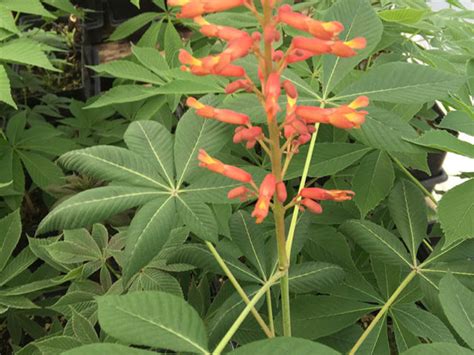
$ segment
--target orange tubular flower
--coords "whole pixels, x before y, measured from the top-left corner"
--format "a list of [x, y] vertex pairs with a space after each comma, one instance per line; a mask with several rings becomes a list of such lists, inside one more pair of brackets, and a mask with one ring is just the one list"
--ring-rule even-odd
[[237, 144], [246, 141], [246, 147], [249, 149], [253, 148], [256, 144], [258, 139], [262, 137], [263, 133], [261, 128], [256, 126], [253, 126], [248, 128], [242, 127], [237, 127], [233, 138], [233, 142]]
[[286, 58], [286, 63], [293, 63], [301, 61], [304, 61], [308, 59], [314, 55], [312, 52], [306, 50], [300, 49], [291, 49], [289, 53]]
[[312, 55], [316, 55], [327, 54], [332, 52], [331, 48], [332, 42], [330, 41], [323, 40], [316, 38], [310, 38], [297, 36], [293, 38], [292, 43], [292, 48], [301, 50], [306, 51], [312, 53]]
[[327, 110], [319, 107], [307, 106], [299, 106], [297, 107], [296, 108], [296, 114], [297, 116], [302, 118], [307, 124], [322, 123], [327, 123], [328, 121], [327, 114]]
[[279, 202], [283, 203], [286, 201], [287, 197], [287, 191], [284, 182], [281, 181], [276, 184], [276, 195]]
[[334, 42], [331, 46], [331, 53], [337, 56], [342, 57], [349, 57], [353, 56], [357, 54], [354, 49], [364, 49], [366, 46], [366, 39], [361, 37], [357, 37], [350, 41], [345, 42], [339, 41]]
[[224, 76], [239, 77], [245, 75], [245, 71], [242, 67], [231, 64], [232, 58], [230, 54], [222, 54], [214, 56], [208, 56], [201, 59], [196, 58], [186, 51], [182, 49], [180, 50], [178, 58], [183, 65], [181, 68], [184, 71], [188, 71], [195, 75], [202, 76], [211, 74]]
[[205, 168], [209, 170], [225, 176], [231, 179], [245, 183], [250, 183], [252, 180], [252, 175], [242, 169], [235, 167], [236, 166], [227, 165], [216, 159], [210, 156], [201, 148], [198, 155], [198, 160], [200, 161], [199, 166]]
[[250, 190], [246, 187], [245, 186], [241, 186], [233, 189], [228, 192], [227, 197], [230, 199], [234, 199], [239, 198], [242, 202], [247, 200], [251, 195], [251, 194]]
[[265, 107], [269, 119], [272, 120], [280, 109], [278, 102], [279, 97], [281, 93], [280, 73], [273, 72], [269, 76], [265, 85], [264, 93], [266, 98]]
[[259, 188], [259, 195], [254, 209], [251, 216], [256, 218], [256, 224], [262, 223], [265, 218], [267, 217], [269, 210], [271, 200], [275, 192], [276, 186], [276, 180], [274, 174], [267, 174]]
[[300, 202], [301, 206], [307, 207], [309, 211], [316, 214], [321, 214], [323, 210], [320, 204], [308, 198], [305, 198]]
[[241, 113], [226, 109], [218, 109], [211, 106], [202, 104], [193, 97], [189, 97], [186, 102], [189, 107], [196, 109], [196, 114], [202, 117], [212, 119], [226, 123], [237, 125], [247, 125], [250, 121], [249, 116]]
[[194, 18], [202, 15], [206, 13], [221, 12], [235, 7], [242, 6], [245, 2], [245, 0], [181, 0], [168, 0], [168, 6], [181, 6], [181, 12], [177, 14], [177, 18]]
[[351, 200], [355, 193], [349, 190], [328, 190], [320, 188], [312, 188], [303, 188], [300, 193], [300, 197], [307, 198], [314, 200], [332, 200], [340, 202], [341, 201]]
[[251, 82], [246, 79], [242, 79], [229, 83], [225, 88], [226, 95], [227, 94], [231, 94], [239, 90], [244, 90], [248, 92], [252, 92], [252, 86]]
[[216, 25], [212, 24], [207, 21], [201, 16], [194, 18], [194, 21], [201, 26], [200, 31], [202, 34], [208, 37], [216, 37], [222, 39], [226, 41], [230, 41], [241, 37], [247, 35], [247, 33], [238, 29], [232, 27]]
[[344, 30], [344, 26], [339, 22], [335, 21], [327, 22], [321, 22], [299, 13], [293, 12], [290, 5], [284, 5], [279, 8], [278, 15], [279, 21], [299, 30], [306, 32], [320, 39], [327, 40], [333, 39], [335, 37]]

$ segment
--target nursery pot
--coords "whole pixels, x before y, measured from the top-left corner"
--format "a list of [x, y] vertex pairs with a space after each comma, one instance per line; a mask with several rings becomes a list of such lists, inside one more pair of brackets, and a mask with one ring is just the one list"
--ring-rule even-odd
[[94, 0], [81, 0], [77, 2], [81, 8], [85, 10], [85, 16], [82, 24], [83, 36], [83, 44], [88, 45], [92, 45], [101, 43], [105, 39], [104, 26], [104, 5], [102, 1]]

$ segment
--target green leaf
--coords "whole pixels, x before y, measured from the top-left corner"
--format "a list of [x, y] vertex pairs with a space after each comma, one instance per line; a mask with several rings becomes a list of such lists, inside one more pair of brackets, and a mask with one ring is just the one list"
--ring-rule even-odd
[[[329, 335], [341, 330], [354, 323], [362, 316], [379, 308], [377, 305], [371, 305], [346, 299], [333, 296], [320, 296], [307, 295], [294, 298], [290, 301], [291, 309], [291, 317], [293, 336], [311, 339], [315, 339]], [[280, 324], [276, 323], [277, 329]]]
[[163, 80], [158, 77], [153, 73], [147, 69], [140, 65], [128, 60], [116, 60], [114, 61], [90, 67], [98, 73], [105, 73], [117, 78], [120, 78], [135, 81], [147, 83], [158, 84], [164, 84]]
[[12, 33], [18, 33], [19, 31], [17, 27], [16, 28], [15, 20], [11, 11], [6, 8], [2, 6], [0, 6], [0, 28]]
[[37, 231], [38, 234], [53, 230], [66, 229], [70, 229], [87, 226], [97, 222], [100, 222], [118, 213], [143, 204], [166, 193], [154, 189], [135, 187], [107, 186], [93, 189], [82, 192], [64, 201], [51, 211], [41, 222]]
[[276, 338], [257, 341], [238, 348], [229, 353], [233, 355], [246, 355], [250, 354], [269, 355], [305, 354], [310, 355], [337, 355], [339, 353], [325, 345], [307, 340], [293, 337], [278, 337]]
[[[204, 149], [211, 155], [216, 153], [228, 143], [228, 133], [230, 129], [229, 125], [212, 120], [202, 118], [195, 114], [194, 110], [189, 110], [180, 120], [176, 130], [174, 152], [174, 158], [178, 180], [177, 188], [185, 181], [192, 182], [193, 178], [199, 175], [198, 159], [197, 158], [199, 150]], [[216, 101], [207, 97], [206, 99], [201, 100], [202, 103], [212, 105]]]
[[1, 5], [11, 11], [36, 15], [38, 15], [49, 18], [55, 18], [55, 16], [46, 10], [43, 6], [39, 0], [24, 0], [20, 1], [10, 0], [2, 0]]
[[180, 193], [192, 194], [193, 197], [203, 202], [209, 203], [228, 204], [235, 203], [235, 200], [231, 200], [227, 198], [227, 193], [234, 188], [242, 185], [242, 183], [217, 174], [209, 171], [202, 171], [200, 177], [196, 178], [189, 187], [187, 187]]
[[143, 206], [137, 213], [133, 219], [127, 232], [127, 238], [125, 252], [127, 263], [124, 269], [124, 279], [127, 281], [136, 273], [150, 262], [160, 251], [166, 242], [175, 223], [176, 208], [174, 198], [171, 196], [156, 199]]
[[[371, 148], [360, 144], [348, 143], [319, 143], [315, 145], [315, 149], [309, 172], [309, 176], [319, 177], [333, 175], [355, 163], [371, 150]], [[299, 154], [293, 158], [285, 178], [290, 179], [294, 178], [300, 175], [303, 169], [306, 157], [307, 147], [302, 147]]]
[[122, 341], [138, 345], [142, 345], [178, 351], [208, 354], [206, 332], [204, 324], [195, 310], [181, 298], [162, 292], [143, 291], [121, 296], [104, 296], [98, 298], [99, 315], [99, 323], [105, 332]]
[[15, 309], [35, 309], [40, 308], [35, 304], [28, 298], [23, 296], [0, 296], [0, 305], [4, 307]]
[[179, 194], [176, 201], [178, 213], [185, 225], [189, 227], [192, 232], [205, 241], [217, 242], [217, 224], [214, 215], [209, 207], [195, 198], [191, 195], [185, 195], [181, 196]]
[[95, 101], [91, 104], [86, 107], [87, 109], [104, 107], [116, 104], [128, 103], [133, 102], [140, 101], [160, 94], [156, 92], [156, 88], [145, 87], [140, 85], [120, 85], [114, 87], [108, 91], [104, 93]]
[[99, 146], [101, 145], [69, 152], [60, 157], [60, 161], [63, 166], [71, 170], [76, 170], [89, 176], [108, 181], [116, 181], [137, 186], [143, 186], [168, 189], [161, 177], [157, 168], [142, 157], [135, 153], [123, 148], [112, 146]]
[[470, 347], [474, 350], [474, 339], [472, 335], [474, 334], [474, 293], [466, 287], [453, 276], [448, 274], [441, 281], [439, 285], [439, 297], [443, 310], [449, 321], [455, 330]]
[[131, 18], [118, 26], [112, 34], [110, 35], [109, 40], [113, 41], [117, 41], [125, 38], [137, 31], [144, 26], [152, 21], [160, 15], [159, 13], [151, 12], [146, 12]]
[[297, 293], [307, 293], [320, 290], [325, 290], [332, 286], [337, 285], [342, 282], [345, 273], [342, 268], [336, 265], [322, 262], [305, 262], [305, 263], [293, 265], [290, 269], [289, 276], [290, 292]]
[[388, 339], [387, 322], [386, 323], [387, 315], [385, 314], [375, 326], [372, 331], [365, 340], [362, 344], [356, 353], [367, 355], [390, 355], [390, 348]]
[[175, 28], [173, 22], [169, 21], [166, 27], [164, 38], [164, 48], [166, 48], [166, 59], [170, 67], [173, 68], [179, 66], [180, 63], [178, 59], [179, 50], [183, 47], [183, 43], [181, 37]]
[[230, 222], [230, 230], [232, 239], [236, 246], [240, 249], [247, 261], [253, 265], [264, 280], [268, 275], [268, 269], [266, 253], [268, 252], [265, 247], [265, 240], [263, 236], [265, 229], [262, 230], [262, 226], [256, 224], [253, 218], [245, 211], [239, 211], [232, 215]]
[[20, 238], [22, 228], [20, 216], [20, 211], [16, 210], [0, 220], [0, 271], [2, 271], [11, 257], [14, 250]]
[[0, 102], [4, 102], [16, 109], [17, 109], [16, 103], [14, 101], [11, 94], [10, 84], [8, 76], [3, 65], [0, 65]]
[[92, 344], [84, 345], [68, 351], [64, 352], [63, 355], [85, 355], [83, 354], [92, 355], [107, 355], [111, 354], [120, 355], [152, 355], [157, 353], [155, 352], [134, 348], [133, 348], [118, 344], [112, 344], [105, 343], [101, 344]]
[[397, 305], [392, 308], [392, 314], [404, 327], [416, 336], [429, 339], [434, 342], [438, 341], [442, 342], [447, 341], [445, 342], [457, 343], [449, 330], [440, 319], [433, 314], [419, 308], [413, 304], [408, 305]]
[[340, 231], [347, 236], [351, 238], [368, 253], [386, 263], [394, 265], [411, 266], [410, 258], [404, 246], [397, 237], [382, 227], [369, 221], [351, 220], [346, 222], [340, 227]]
[[443, 130], [429, 130], [424, 133], [419, 137], [415, 139], [404, 138], [405, 140], [418, 145], [439, 150], [450, 152], [461, 155], [469, 157], [474, 159], [474, 145], [467, 142], [461, 140], [456, 137], [448, 132]]
[[398, 103], [423, 103], [446, 97], [450, 91], [456, 91], [466, 80], [462, 77], [426, 66], [407, 63], [388, 63], [374, 68], [364, 74], [354, 83], [340, 92], [333, 100], [342, 100], [347, 101], [361, 95], [367, 95], [371, 100]]
[[166, 61], [161, 54], [156, 48], [146, 47], [141, 47], [133, 45], [132, 48], [132, 52], [141, 64], [153, 72], [158, 75], [164, 75], [167, 70], [169, 70], [169, 67]]
[[437, 343], [425, 344], [421, 344], [413, 347], [402, 353], [401, 355], [443, 355], [447, 354], [466, 355], [472, 355], [472, 351], [468, 349], [462, 347], [456, 344], [449, 343], [435, 342]]
[[5, 268], [1, 271], [0, 276], [0, 287], [6, 284], [24, 271], [34, 263], [37, 259], [35, 255], [31, 251], [29, 248], [25, 248], [8, 263]]
[[474, 136], [474, 119], [464, 112], [460, 111], [451, 111], [446, 115], [438, 126], [438, 127], [443, 128], [450, 129], [456, 131], [465, 133], [469, 135]]
[[382, 11], [381, 10], [378, 14], [384, 21], [405, 24], [414, 24], [420, 21], [424, 16], [428, 12], [423, 9], [407, 8], [402, 9], [394, 9]]
[[63, 174], [61, 169], [55, 164], [46, 158], [41, 155], [31, 152], [17, 151], [25, 167], [33, 181], [37, 185], [41, 188], [44, 189], [52, 185], [60, 185], [62, 182]]
[[179, 283], [178, 280], [169, 274], [162, 271], [146, 267], [145, 269], [141, 270], [133, 280], [129, 288], [129, 291], [160, 291], [172, 294], [183, 298], [183, 292]]
[[451, 189], [444, 195], [439, 204], [438, 211], [439, 219], [446, 238], [446, 247], [459, 239], [473, 238], [474, 234], [474, 179], [471, 179]]
[[427, 224], [428, 226], [426, 205], [424, 197], [419, 188], [412, 183], [402, 178], [395, 186], [390, 194], [388, 202], [388, 206], [392, 217], [402, 238], [409, 250], [414, 262], [416, 261], [416, 255], [420, 244], [426, 236]]
[[359, 209], [363, 218], [381, 202], [389, 193], [393, 185], [395, 174], [391, 160], [387, 153], [380, 151], [375, 151], [364, 157], [355, 173], [352, 182], [352, 188], [355, 193], [354, 201]]
[[340, 35], [341, 40], [347, 41], [357, 37], [364, 37], [367, 41], [367, 45], [365, 49], [361, 50], [357, 50], [357, 55], [350, 58], [343, 58], [326, 55], [323, 58], [323, 69], [322, 73], [323, 93], [323, 97], [328, 97], [328, 95], [334, 88], [359, 62], [370, 54], [379, 42], [383, 31], [382, 24], [370, 3], [364, 0], [339, 0], [326, 12], [325, 19], [329, 21], [338, 20], [344, 25], [345, 29]]
[[3, 61], [31, 65], [54, 71], [59, 71], [53, 67], [48, 58], [42, 50], [41, 44], [28, 38], [19, 38], [21, 39], [12, 40], [0, 46], [0, 61]]
[[[186, 263], [200, 268], [204, 270], [212, 272], [216, 274], [222, 274], [223, 272], [219, 265], [210, 251], [204, 246], [197, 244], [186, 244], [176, 250], [167, 262], [172, 263]], [[228, 256], [218, 249], [218, 251], [227, 266], [238, 280], [256, 283], [262, 283], [263, 281], [258, 277], [244, 264], [237, 259]]]
[[72, 312], [73, 316], [71, 321], [74, 334], [82, 343], [86, 344], [99, 342], [99, 339], [94, 328], [92, 323], [85, 317], [81, 314], [73, 310]]
[[47, 338], [42, 340], [38, 340], [31, 343], [30, 342], [30, 346], [36, 348], [39, 354], [58, 355], [62, 354], [64, 351], [72, 349], [82, 345], [80, 341], [72, 337], [68, 336], [61, 335], [59, 336], [55, 336]]
[[129, 149], [133, 152], [153, 163], [157, 168], [162, 176], [166, 179], [170, 186], [174, 186], [174, 168], [173, 145], [173, 137], [169, 131], [162, 125], [153, 121], [138, 121], [131, 123], [124, 135], [124, 139]]

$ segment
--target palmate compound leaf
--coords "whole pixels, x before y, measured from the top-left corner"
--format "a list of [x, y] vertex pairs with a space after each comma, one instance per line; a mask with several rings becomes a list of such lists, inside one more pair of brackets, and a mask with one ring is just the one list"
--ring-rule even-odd
[[307, 355], [336, 355], [340, 353], [325, 345], [308, 340], [292, 337], [291, 338], [285, 337], [277, 337], [277, 338], [262, 340], [245, 345], [231, 352], [232, 355], [247, 355], [251, 354], [268, 355], [286, 355], [290, 354]]
[[149, 292], [137, 292], [119, 296], [105, 296], [97, 298], [99, 311], [98, 315], [100, 325], [105, 332], [115, 338], [128, 343], [185, 352], [209, 354], [207, 347], [208, 342], [205, 327], [203, 322], [193, 307], [180, 298], [163, 292], [147, 291]]
[[0, 220], [0, 271], [2, 271], [9, 260], [20, 238], [22, 228], [20, 215], [20, 211], [18, 209]]
[[453, 327], [456, 331], [469, 346], [474, 350], [474, 293], [466, 287], [452, 275], [448, 274], [441, 281], [439, 285], [439, 298], [445, 314]]
[[471, 355], [474, 353], [470, 350], [456, 344], [441, 342], [436, 342], [429, 344], [421, 344], [413, 347], [402, 353], [401, 355], [444, 355], [448, 354], [463, 355]]
[[323, 289], [324, 290], [331, 286], [339, 284], [344, 278], [344, 272], [342, 268], [336, 265], [322, 262], [304, 262], [306, 263], [297, 264], [291, 267], [289, 274], [290, 292], [297, 293], [307, 293]]

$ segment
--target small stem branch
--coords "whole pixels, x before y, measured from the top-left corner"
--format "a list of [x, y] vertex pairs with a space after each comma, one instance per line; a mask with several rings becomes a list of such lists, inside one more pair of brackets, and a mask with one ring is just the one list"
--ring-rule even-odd
[[399, 160], [392, 155], [390, 154], [391, 159], [408, 178], [410, 180], [422, 191], [425, 196], [427, 196], [437, 207], [438, 203], [437, 201], [434, 197], [409, 171], [403, 165]]
[[213, 352], [214, 355], [220, 355], [225, 348], [228, 343], [239, 328], [247, 316], [255, 306], [257, 303], [266, 293], [275, 282], [283, 276], [283, 272], [276, 272], [260, 289], [246, 306], [239, 316], [221, 340]]
[[266, 293], [267, 311], [268, 312], [269, 324], [270, 329], [274, 337], [275, 333], [274, 322], [273, 315], [273, 311], [272, 298], [271, 291], [269, 288]]
[[[226, 275], [240, 296], [248, 306], [251, 302], [247, 295], [233, 274], [215, 248], [210, 242], [206, 242], [207, 246]], [[266, 336], [270, 338], [274, 337], [274, 334], [260, 315], [253, 306], [250, 311], [266, 335]]]
[[412, 280], [417, 274], [418, 270], [414, 268], [407, 276], [391, 296], [372, 321], [368, 327], [357, 341], [350, 351], [348, 355], [354, 355], [378, 323], [388, 311], [390, 307], [391, 307], [398, 297], [402, 292], [409, 284]]
[[[319, 122], [315, 126], [315, 130], [312, 135], [308, 151], [306, 158], [303, 172], [298, 190], [298, 193], [304, 188], [306, 183], [312, 158], [319, 129]], [[286, 252], [290, 258], [291, 253], [292, 245], [294, 238], [296, 226], [298, 218], [299, 210], [299, 206], [296, 205], [293, 210], [292, 218], [289, 229], [288, 236], [286, 243]], [[324, 104], [322, 104], [320, 108], [324, 108]]]

